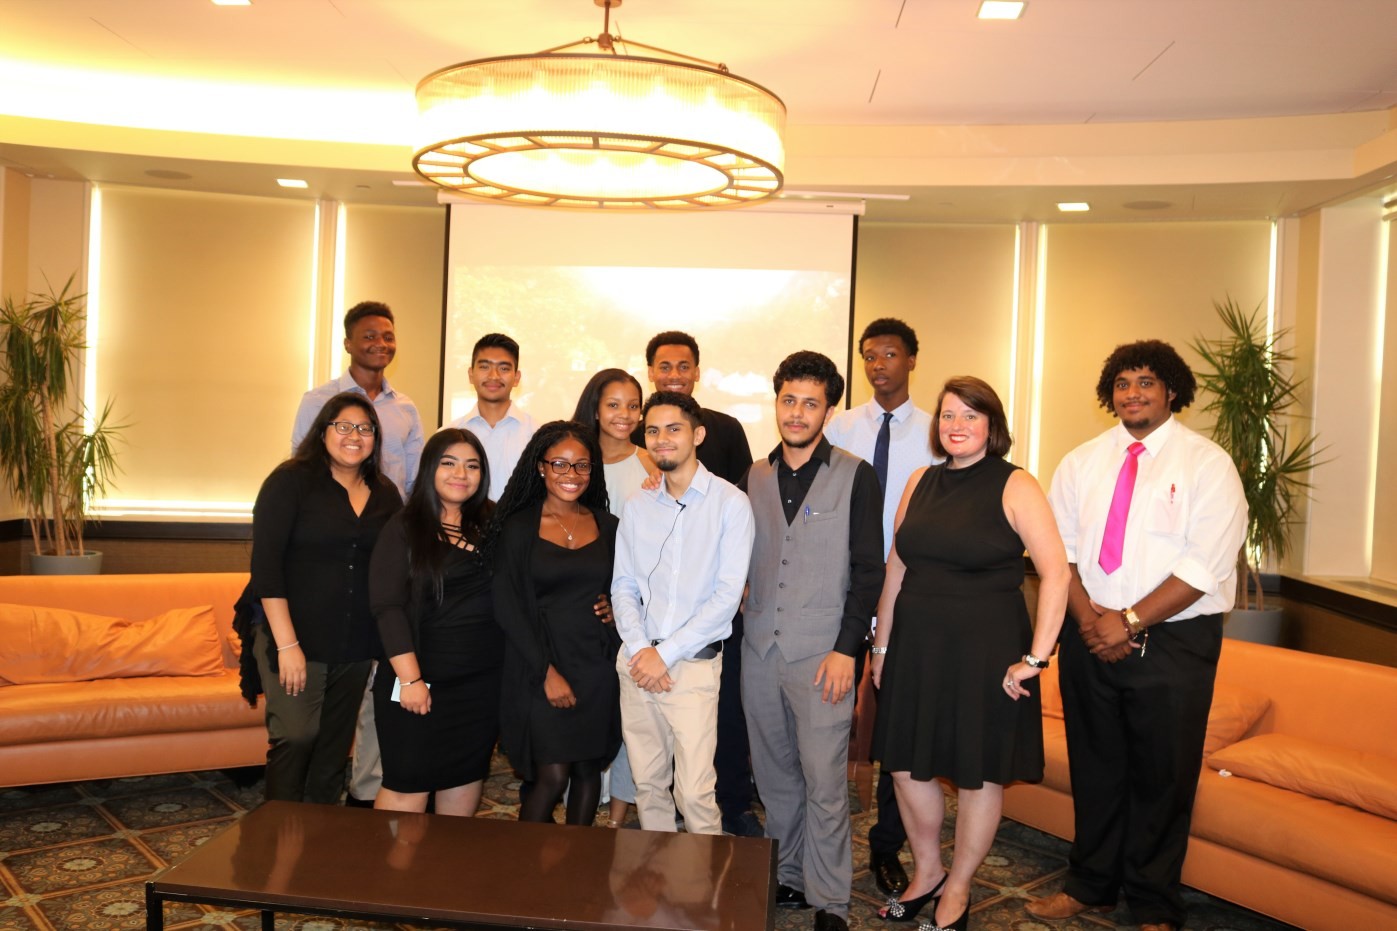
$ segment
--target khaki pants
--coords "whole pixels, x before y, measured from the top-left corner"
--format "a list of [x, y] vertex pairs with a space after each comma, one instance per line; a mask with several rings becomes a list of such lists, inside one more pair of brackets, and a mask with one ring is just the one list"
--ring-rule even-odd
[[676, 803], [683, 814], [687, 833], [721, 835], [721, 814], [715, 798], [716, 775], [713, 763], [717, 737], [717, 710], [722, 657], [677, 662], [668, 672], [674, 687], [668, 692], [650, 693], [636, 686], [630, 677], [624, 647], [619, 652], [616, 667], [620, 682], [623, 735], [636, 786], [636, 805], [641, 826], [646, 830], [674, 832]]

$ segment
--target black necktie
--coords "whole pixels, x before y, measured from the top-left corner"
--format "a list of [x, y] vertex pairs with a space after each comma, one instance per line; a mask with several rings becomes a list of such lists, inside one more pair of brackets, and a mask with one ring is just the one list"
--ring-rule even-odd
[[883, 412], [883, 420], [878, 433], [874, 450], [873, 465], [882, 489], [886, 492], [890, 438], [890, 426], [893, 415], [891, 412]]

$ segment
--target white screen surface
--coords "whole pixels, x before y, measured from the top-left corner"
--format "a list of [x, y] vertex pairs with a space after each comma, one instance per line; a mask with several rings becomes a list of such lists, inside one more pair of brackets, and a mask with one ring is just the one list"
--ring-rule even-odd
[[700, 404], [729, 413], [743, 423], [756, 456], [777, 444], [771, 376], [783, 357], [802, 348], [826, 353], [843, 370], [848, 354], [854, 217], [731, 210], [715, 214], [603, 214], [453, 204], [451, 211], [444, 342], [443, 405], [446, 423], [467, 413], [476, 401], [467, 377], [473, 343], [484, 333], [503, 332], [520, 342], [522, 380], [513, 398], [539, 422], [570, 417], [584, 384], [599, 369], [616, 366], [634, 374], [649, 394], [644, 349], [654, 333], [682, 329], [700, 344], [700, 379], [694, 394]]

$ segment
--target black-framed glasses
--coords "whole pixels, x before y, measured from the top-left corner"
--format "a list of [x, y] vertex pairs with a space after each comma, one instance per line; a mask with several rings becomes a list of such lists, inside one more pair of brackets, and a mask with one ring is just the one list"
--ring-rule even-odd
[[592, 472], [593, 464], [588, 460], [581, 460], [574, 463], [561, 459], [543, 460], [544, 464], [548, 465], [554, 474], [563, 475], [567, 474], [570, 470], [574, 471], [579, 475], [588, 475]]
[[332, 421], [327, 425], [334, 428], [337, 433], [341, 435], [348, 435], [352, 432], [356, 432], [361, 436], [373, 436], [376, 432], [376, 426], [370, 423], [356, 423], [345, 421]]

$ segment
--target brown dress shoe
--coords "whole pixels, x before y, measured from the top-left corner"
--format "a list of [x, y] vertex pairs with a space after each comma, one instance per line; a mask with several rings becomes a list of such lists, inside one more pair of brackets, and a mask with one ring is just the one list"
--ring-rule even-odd
[[1140, 931], [1178, 931], [1177, 926], [1167, 921], [1162, 923], [1148, 923], [1140, 925]]
[[1030, 901], [1026, 906], [1026, 910], [1036, 918], [1051, 920], [1060, 920], [1070, 918], [1087, 911], [1106, 913], [1112, 911], [1113, 906], [1094, 906], [1083, 903], [1064, 892], [1059, 892], [1050, 896]]

